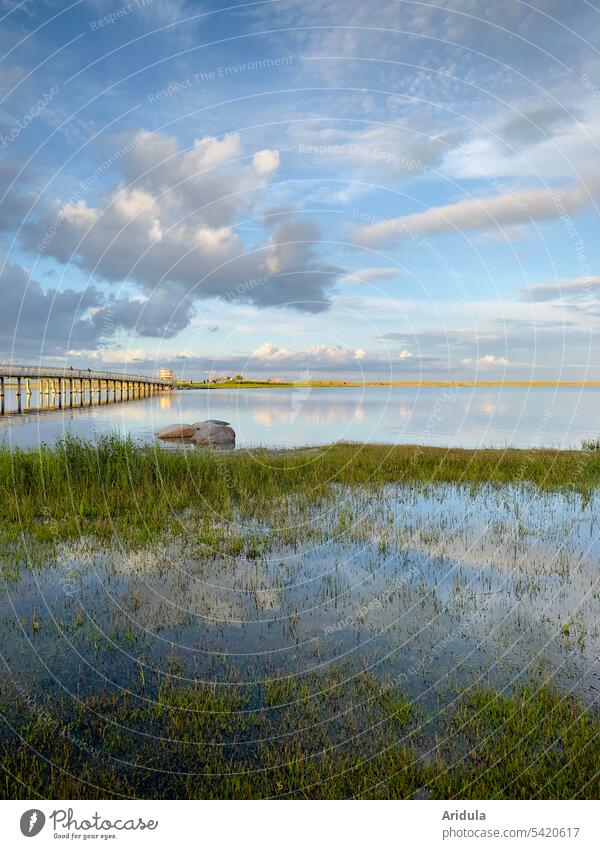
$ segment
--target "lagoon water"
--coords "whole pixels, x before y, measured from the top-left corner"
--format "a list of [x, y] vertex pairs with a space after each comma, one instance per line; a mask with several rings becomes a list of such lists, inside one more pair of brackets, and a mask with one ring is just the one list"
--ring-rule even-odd
[[225, 389], [176, 391], [149, 399], [99, 406], [10, 415], [0, 418], [0, 438], [13, 446], [34, 447], [42, 442], [50, 444], [69, 433], [91, 439], [107, 433], [115, 432], [145, 441], [154, 441], [154, 432], [167, 424], [215, 418], [229, 420], [236, 431], [238, 447], [270, 446], [284, 448], [345, 441], [473, 447], [580, 447], [583, 439], [598, 438], [600, 431], [600, 387], [439, 387], [279, 388], [236, 390]]

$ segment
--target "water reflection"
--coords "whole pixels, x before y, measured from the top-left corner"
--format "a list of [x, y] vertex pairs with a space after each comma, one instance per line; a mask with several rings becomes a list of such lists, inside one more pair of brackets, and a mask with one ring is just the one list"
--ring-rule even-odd
[[164, 545], [131, 552], [95, 548], [84, 541], [62, 545], [41, 571], [7, 572], [0, 615], [0, 632], [8, 666], [21, 671], [32, 689], [44, 692], [50, 685], [49, 670], [67, 689], [83, 694], [105, 689], [108, 683], [148, 694], [175, 663], [181, 680], [232, 681], [249, 684], [278, 674], [299, 675], [338, 663], [387, 678], [401, 676], [414, 698], [431, 704], [442, 698], [449, 686], [474, 685], [490, 679], [496, 686], [543, 678], [593, 699], [600, 677], [600, 597], [597, 580], [598, 540], [598, 499], [586, 503], [577, 495], [546, 494], [514, 487], [481, 489], [388, 487], [377, 493], [340, 491], [335, 504], [353, 512], [353, 525], [341, 539], [337, 531], [338, 511], [312, 514], [313, 537], [302, 536], [293, 544], [274, 543], [257, 557], [244, 547], [233, 557], [199, 543], [196, 530]]

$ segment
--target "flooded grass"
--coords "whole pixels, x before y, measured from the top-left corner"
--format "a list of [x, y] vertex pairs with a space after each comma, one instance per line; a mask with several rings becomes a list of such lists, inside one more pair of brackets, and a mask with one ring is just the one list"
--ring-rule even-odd
[[155, 703], [142, 706], [120, 696], [108, 695], [63, 706], [39, 706], [23, 723], [12, 720], [12, 730], [4, 732], [2, 763], [5, 777], [0, 794], [3, 798], [211, 798], [224, 799], [279, 798], [340, 799], [344, 798], [527, 799], [597, 798], [599, 789], [600, 719], [572, 698], [544, 689], [507, 695], [484, 689], [472, 692], [449, 709], [435, 738], [424, 734], [422, 721], [407, 698], [365, 676], [352, 682], [351, 696], [331, 677], [296, 683], [273, 681], [256, 695], [254, 702], [199, 684], [190, 689], [165, 684]]
[[483, 484], [532, 483], [542, 489], [569, 489], [585, 493], [600, 485], [600, 452], [537, 450], [471, 450], [402, 446], [338, 444], [324, 448], [276, 452], [243, 450], [226, 454], [207, 450], [165, 450], [159, 446], [139, 446], [127, 439], [106, 436], [95, 443], [68, 438], [52, 447], [42, 446], [38, 452], [0, 448], [0, 503], [2, 510], [2, 535], [16, 539], [28, 532], [43, 542], [90, 535], [105, 539], [113, 537], [122, 545], [130, 541], [139, 543], [177, 529], [179, 513], [185, 510], [208, 511], [226, 521], [236, 513], [257, 518], [272, 515], [290, 495], [300, 495], [310, 503], [331, 495], [334, 486], [376, 487], [391, 483], [414, 484], [459, 483]]

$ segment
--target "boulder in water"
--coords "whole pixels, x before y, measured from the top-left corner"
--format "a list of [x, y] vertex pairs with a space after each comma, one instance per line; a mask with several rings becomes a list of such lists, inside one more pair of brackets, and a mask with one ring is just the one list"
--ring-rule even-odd
[[210, 445], [224, 447], [235, 447], [235, 431], [229, 426], [211, 421], [207, 421], [202, 423], [198, 423], [198, 426], [193, 437], [193, 442], [199, 445]]

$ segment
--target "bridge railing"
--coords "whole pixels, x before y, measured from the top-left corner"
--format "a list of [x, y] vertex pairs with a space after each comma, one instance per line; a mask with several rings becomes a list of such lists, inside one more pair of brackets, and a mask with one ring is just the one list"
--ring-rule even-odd
[[40, 366], [29, 366], [5, 364], [0, 362], [0, 376], [6, 377], [47, 378], [68, 378], [88, 380], [111, 380], [159, 384], [165, 386], [172, 386], [174, 382], [170, 380], [166, 380], [141, 374], [123, 373], [95, 370]]

